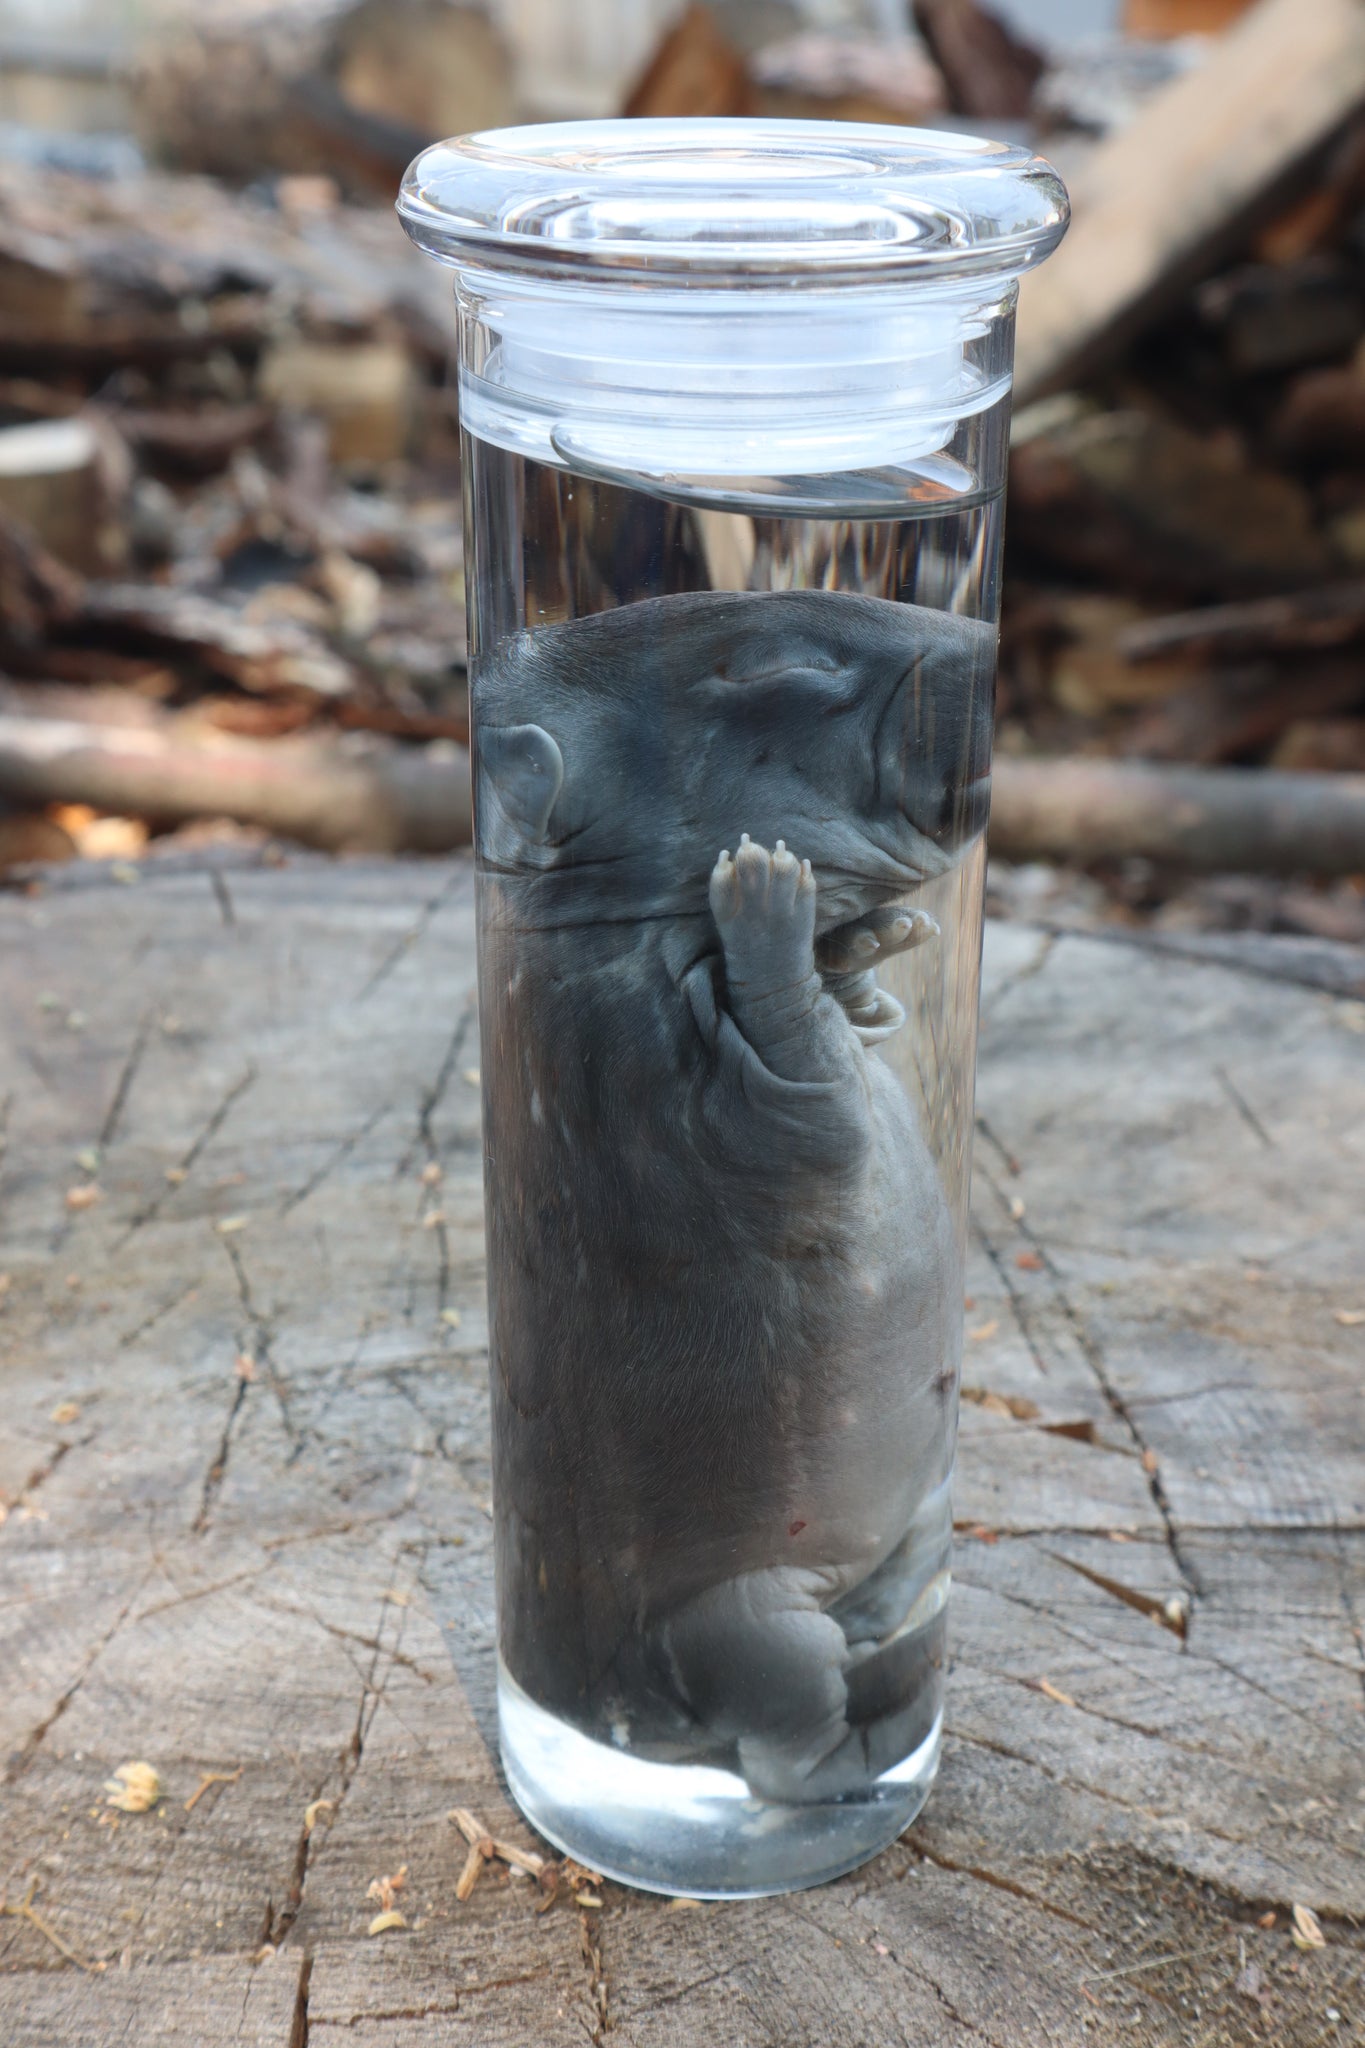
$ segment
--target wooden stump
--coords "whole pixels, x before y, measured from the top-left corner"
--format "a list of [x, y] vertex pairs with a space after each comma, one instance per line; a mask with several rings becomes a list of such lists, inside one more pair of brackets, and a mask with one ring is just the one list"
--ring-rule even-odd
[[[454, 1894], [468, 1845], [447, 1812], [468, 1807], [495, 1835], [535, 1847], [504, 1794], [493, 1755], [485, 1336], [469, 867], [298, 860], [285, 865], [62, 870], [38, 894], [3, 897], [4, 1292], [1, 1296], [5, 1809], [0, 2033], [9, 2048], [133, 2040], [162, 2048], [582, 2044], [882, 2048], [882, 2044], [1305, 2043], [1348, 2036], [1361, 1973], [1363, 1874], [1359, 1382], [1365, 1338], [1360, 1199], [1365, 1153], [1365, 1005], [1342, 994], [1359, 964], [1331, 947], [1225, 939], [1220, 960], [997, 926], [988, 943], [946, 1759], [931, 1805], [905, 1841], [842, 1883], [787, 1899], [683, 1909], [607, 1885], [602, 1908], [537, 1904], [535, 1883], [491, 1863], [464, 1904]], [[162, 1803], [133, 1815], [104, 1803], [114, 1769], [144, 1759], [161, 1775]], [[372, 1881], [406, 1867], [403, 1929], [370, 1937]], [[1320, 1914], [1326, 1947], [1296, 1949], [1287, 1918], [1296, 1903]]]

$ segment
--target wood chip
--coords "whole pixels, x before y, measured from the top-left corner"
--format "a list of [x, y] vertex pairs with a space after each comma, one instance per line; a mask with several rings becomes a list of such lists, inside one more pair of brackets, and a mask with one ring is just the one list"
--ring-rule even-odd
[[335, 1802], [325, 1798], [319, 1798], [310, 1803], [305, 1809], [304, 1818], [304, 1833], [310, 1835], [324, 1818], [329, 1826], [335, 1811]]
[[440, 1185], [444, 1177], [443, 1170], [439, 1164], [433, 1161], [426, 1164], [423, 1169], [420, 1178], [423, 1185], [431, 1187]]
[[234, 1215], [219, 1220], [215, 1226], [217, 1233], [224, 1236], [239, 1233], [247, 1227], [249, 1219], [243, 1215]]
[[108, 1795], [106, 1806], [131, 1814], [147, 1812], [156, 1806], [163, 1796], [159, 1776], [154, 1767], [144, 1761], [123, 1763], [116, 1769], [111, 1779], [105, 1782], [104, 1789]]
[[1077, 1704], [1074, 1698], [1052, 1684], [1044, 1677], [1036, 1681], [1037, 1689], [1050, 1699], [1057, 1703], [1074, 1708]]
[[79, 1420], [81, 1411], [78, 1403], [69, 1400], [58, 1403], [51, 1412], [50, 1420], [55, 1424], [62, 1425], [72, 1424]]
[[1141, 1462], [1144, 1472], [1154, 1477], [1158, 1470], [1158, 1460], [1154, 1450], [1148, 1448], [1143, 1451]]
[[[461, 1903], [467, 1902], [473, 1891], [484, 1866], [485, 1858], [483, 1841], [476, 1841], [470, 1846], [464, 1867], [456, 1886], [455, 1896]], [[490, 1840], [487, 1846], [491, 1852], [492, 1845]]]
[[1292, 1909], [1291, 1937], [1296, 1947], [1302, 1951], [1322, 1950], [1328, 1945], [1317, 1915], [1309, 1908], [1296, 1902]]
[[250, 1354], [242, 1353], [237, 1356], [236, 1363], [236, 1371], [238, 1378], [247, 1383], [254, 1382], [257, 1376], [257, 1361]]
[[406, 1929], [408, 1924], [404, 1915], [401, 1911], [392, 1908], [380, 1912], [373, 1917], [368, 1925], [367, 1932], [369, 1936], [376, 1936], [387, 1932]]
[[1016, 1255], [1015, 1262], [1016, 1268], [1023, 1271], [1036, 1272], [1044, 1270], [1044, 1261], [1038, 1253], [1033, 1251], [1025, 1251]]
[[487, 1838], [489, 1832], [478, 1819], [467, 1809], [456, 1807], [448, 1811], [447, 1818], [456, 1825], [467, 1841], [472, 1844]]
[[1335, 1311], [1334, 1318], [1339, 1325], [1346, 1328], [1365, 1326], [1365, 1310], [1354, 1310], [1342, 1309]]
[[65, 1204], [68, 1210], [74, 1212], [83, 1211], [91, 1208], [102, 1200], [102, 1191], [93, 1182], [76, 1185], [66, 1191]]
[[998, 1333], [1000, 1326], [999, 1318], [988, 1321], [967, 1331], [967, 1335], [970, 1340], [978, 1342], [987, 1341]]
[[476, 1066], [462, 1070], [462, 1080], [471, 1087], [478, 1087], [481, 1082], [481, 1070]]
[[407, 1867], [405, 1863], [393, 1875], [382, 1875], [370, 1883], [366, 1896], [379, 1904], [385, 1913], [393, 1908], [395, 1895], [405, 1887], [407, 1880]]
[[190, 1812], [208, 1789], [215, 1784], [229, 1784], [237, 1782], [242, 1776], [244, 1767], [240, 1766], [229, 1772], [210, 1772], [202, 1774], [200, 1782], [196, 1789], [184, 1803], [184, 1811]]
[[540, 1856], [499, 1839], [492, 1841], [493, 1854], [511, 1867], [522, 1871], [538, 1879], [546, 1868], [546, 1859]]
[[460, 1311], [451, 1308], [447, 1308], [441, 1311], [440, 1319], [442, 1323], [453, 1329], [459, 1329], [462, 1321]]
[[1018, 1196], [1010, 1197], [1008, 1206], [1011, 1218], [1017, 1222], [1023, 1219], [1026, 1207], [1024, 1200]]

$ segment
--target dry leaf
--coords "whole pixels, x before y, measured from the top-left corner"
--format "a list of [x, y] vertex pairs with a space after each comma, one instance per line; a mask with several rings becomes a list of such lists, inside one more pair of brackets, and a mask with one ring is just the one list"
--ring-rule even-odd
[[310, 1803], [305, 1809], [304, 1818], [304, 1833], [310, 1835], [325, 1815], [330, 1826], [335, 1803], [328, 1799], [320, 1798]]
[[1335, 1311], [1334, 1319], [1340, 1326], [1348, 1328], [1360, 1327], [1365, 1324], [1365, 1310], [1350, 1310], [1343, 1309]]
[[131, 1814], [143, 1813], [155, 1807], [163, 1796], [158, 1773], [150, 1764], [140, 1761], [121, 1764], [103, 1787], [108, 1795], [106, 1806]]
[[1327, 1942], [1317, 1916], [1306, 1906], [1296, 1903], [1292, 1909], [1291, 1936], [1295, 1946], [1303, 1952], [1326, 1948]]
[[1044, 1270], [1044, 1262], [1041, 1256], [1035, 1251], [1025, 1251], [1016, 1255], [1015, 1264], [1019, 1270], [1034, 1272]]
[[967, 1331], [968, 1338], [973, 1341], [985, 1341], [995, 1336], [1000, 1328], [999, 1318], [993, 1319]]
[[1070, 1695], [1053, 1685], [1045, 1678], [1040, 1678], [1037, 1682], [1038, 1689], [1047, 1697], [1057, 1703], [1074, 1708], [1077, 1703]]
[[384, 1595], [385, 1602], [406, 1609], [410, 1604], [410, 1595], [405, 1592], [390, 1588]]
[[1015, 1395], [1002, 1395], [987, 1389], [972, 1387], [962, 1387], [961, 1400], [982, 1408], [989, 1413], [1007, 1415], [1017, 1420], [1030, 1421], [1037, 1419], [1041, 1411], [1036, 1404], [1026, 1397]]
[[404, 1915], [400, 1910], [390, 1908], [382, 1911], [373, 1917], [369, 1924], [367, 1931], [371, 1937], [390, 1931], [406, 1929], [408, 1924]]
[[68, 1210], [75, 1212], [93, 1208], [102, 1198], [102, 1191], [93, 1183], [84, 1183], [68, 1189], [65, 1198], [65, 1204]]
[[79, 1420], [81, 1412], [79, 1404], [74, 1401], [69, 1400], [58, 1403], [51, 1412], [50, 1420], [54, 1423], [60, 1425], [72, 1424]]
[[1277, 1921], [1277, 1913], [1272, 1909], [1259, 1916], [1256, 1924], [1261, 1928], [1266, 1930], [1273, 1929]]

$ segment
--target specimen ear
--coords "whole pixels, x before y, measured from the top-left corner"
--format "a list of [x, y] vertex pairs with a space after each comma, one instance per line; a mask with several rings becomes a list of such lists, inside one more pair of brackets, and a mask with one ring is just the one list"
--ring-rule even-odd
[[505, 820], [526, 840], [544, 842], [549, 820], [564, 779], [564, 760], [556, 740], [537, 724], [479, 729], [477, 742], [480, 779], [492, 793]]

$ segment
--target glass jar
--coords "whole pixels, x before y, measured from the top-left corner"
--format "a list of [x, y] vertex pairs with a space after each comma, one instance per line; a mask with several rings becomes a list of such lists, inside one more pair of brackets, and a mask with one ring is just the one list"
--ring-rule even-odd
[[409, 234], [456, 270], [470, 648], [502, 1753], [512, 1793], [536, 1828], [582, 1862], [632, 1884], [702, 1897], [812, 1885], [855, 1866], [899, 1835], [928, 1795], [940, 1738], [1001, 534], [1017, 277], [1061, 239], [1066, 194], [1039, 158], [974, 137], [840, 124], [695, 120], [559, 124], [473, 136], [430, 149], [409, 170], [399, 208]]

